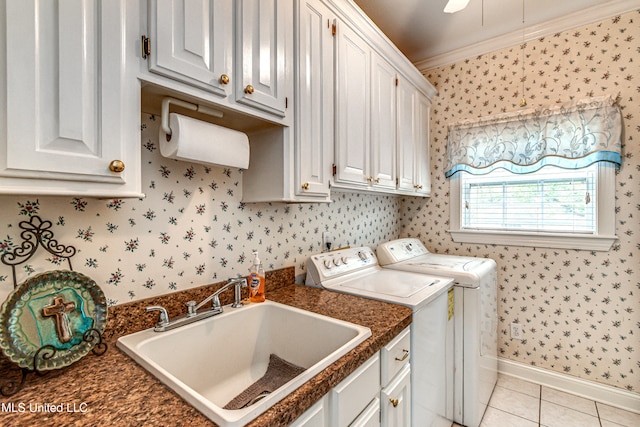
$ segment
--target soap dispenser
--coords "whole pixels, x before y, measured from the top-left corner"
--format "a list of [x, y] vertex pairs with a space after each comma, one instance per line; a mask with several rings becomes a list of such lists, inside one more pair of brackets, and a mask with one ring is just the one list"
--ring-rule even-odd
[[251, 302], [265, 302], [265, 273], [261, 262], [258, 256], [258, 251], [253, 252], [254, 257], [253, 264], [250, 271], [249, 284], [249, 298]]

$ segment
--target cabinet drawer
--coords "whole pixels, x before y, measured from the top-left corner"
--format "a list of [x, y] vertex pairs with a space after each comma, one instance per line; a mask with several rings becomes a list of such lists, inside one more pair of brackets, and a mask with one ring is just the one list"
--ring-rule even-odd
[[408, 327], [381, 350], [381, 383], [384, 388], [405, 365], [409, 363], [410, 359], [411, 340], [410, 327]]
[[339, 427], [348, 426], [369, 404], [380, 393], [380, 358], [378, 352], [331, 391], [330, 401], [331, 421], [331, 426]]

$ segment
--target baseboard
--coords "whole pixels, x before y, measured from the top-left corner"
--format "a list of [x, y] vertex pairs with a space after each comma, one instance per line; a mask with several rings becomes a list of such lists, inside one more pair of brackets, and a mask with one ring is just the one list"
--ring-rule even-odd
[[506, 359], [498, 358], [498, 370], [500, 374], [507, 375], [569, 393], [605, 404], [632, 412], [640, 414], [640, 395], [635, 393], [609, 386], [529, 365], [511, 361]]

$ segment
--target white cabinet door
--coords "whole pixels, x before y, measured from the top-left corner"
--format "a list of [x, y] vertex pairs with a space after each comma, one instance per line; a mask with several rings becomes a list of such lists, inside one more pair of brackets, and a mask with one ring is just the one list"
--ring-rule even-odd
[[398, 189], [408, 191], [414, 191], [415, 179], [414, 165], [419, 161], [416, 158], [416, 145], [417, 125], [416, 120], [417, 116], [415, 110], [417, 103], [416, 99], [417, 95], [416, 89], [408, 80], [399, 75], [397, 90], [397, 133], [398, 155]]
[[149, 4], [149, 27], [151, 39], [151, 52], [149, 60], [150, 71], [181, 81], [224, 97], [229, 96], [233, 64], [233, 0], [151, 0]]
[[381, 391], [381, 425], [384, 427], [405, 427], [411, 425], [411, 392], [410, 365], [406, 365], [390, 384]]
[[295, 194], [299, 195], [329, 197], [334, 137], [334, 110], [333, 106], [334, 76], [334, 38], [331, 27], [335, 24], [335, 15], [322, 3], [316, 0], [308, 0], [297, 3], [296, 17], [298, 21], [296, 81], [297, 85], [295, 126], [296, 138], [295, 144], [296, 166]]
[[370, 98], [370, 69], [371, 47], [356, 33], [346, 25], [342, 24], [337, 27], [337, 65], [336, 90], [337, 98], [335, 119], [336, 117], [336, 181], [362, 187], [368, 186], [370, 179], [370, 113], [371, 109]]
[[345, 427], [351, 424], [366, 407], [379, 395], [380, 389], [380, 360], [379, 353], [377, 353], [334, 388], [330, 393], [330, 425], [333, 427]]
[[431, 103], [427, 97], [419, 93], [416, 98], [416, 147], [415, 164], [414, 168], [415, 172], [414, 182], [415, 182], [416, 193], [422, 195], [426, 196], [430, 195], [431, 190], [430, 169], [430, 156], [429, 127]]
[[390, 189], [396, 189], [396, 70], [385, 60], [376, 53], [372, 54], [371, 77], [372, 84], [371, 91], [371, 167], [371, 179], [374, 187]]
[[[140, 111], [139, 86], [125, 66], [130, 54], [131, 36], [126, 25], [127, 1], [84, 2], [52, 1], [4, 1], [0, 2], [1, 18], [0, 45], [4, 46], [0, 54], [0, 102], [4, 107], [0, 113], [0, 191], [24, 194], [68, 194], [94, 196], [140, 196]], [[121, 160], [126, 168], [121, 172], [111, 171], [109, 165], [114, 160]]]
[[430, 102], [426, 96], [419, 92], [417, 88], [400, 75], [397, 90], [397, 103], [398, 115], [397, 132], [398, 154], [398, 189], [405, 192], [411, 192], [418, 195], [427, 197], [430, 193], [429, 129]]
[[381, 427], [380, 406], [380, 401], [378, 397], [375, 397], [374, 399], [365, 409], [348, 427]]
[[326, 395], [316, 403], [291, 424], [290, 427], [329, 427], [327, 416], [328, 398]]
[[287, 67], [292, 67], [286, 60], [287, 40], [287, 32], [292, 32], [292, 2], [285, 0], [236, 0], [236, 23], [237, 27], [236, 42], [236, 71], [237, 79], [235, 87], [236, 101], [284, 117], [288, 106], [285, 75]]

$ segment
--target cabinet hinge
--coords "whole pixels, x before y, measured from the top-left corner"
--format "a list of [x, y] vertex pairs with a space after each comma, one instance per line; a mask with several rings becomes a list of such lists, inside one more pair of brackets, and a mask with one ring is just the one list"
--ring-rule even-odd
[[335, 164], [332, 164], [332, 175], [335, 176], [337, 172], [337, 168]]
[[142, 35], [141, 38], [141, 54], [143, 59], [147, 59], [151, 52], [150, 51], [150, 39], [144, 35]]
[[288, 97], [285, 97], [285, 109], [289, 108], [288, 107]]
[[400, 185], [399, 184], [399, 179], [397, 176], [395, 182], [396, 180], [396, 186]]
[[332, 36], [335, 36], [337, 31], [337, 28], [335, 23], [331, 25], [333, 26], [331, 28], [332, 34]]
[[399, 83], [399, 79], [397, 77], [395, 80], [395, 84], [397, 87]]

